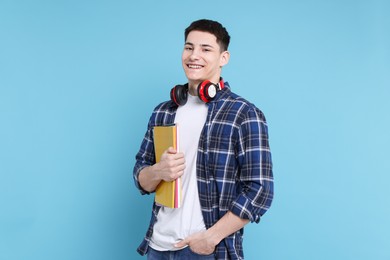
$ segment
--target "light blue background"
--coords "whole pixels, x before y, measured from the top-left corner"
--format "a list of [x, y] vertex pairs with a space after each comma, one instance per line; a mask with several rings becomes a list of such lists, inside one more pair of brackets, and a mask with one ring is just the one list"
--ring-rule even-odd
[[222, 22], [231, 34], [231, 60], [222, 73], [233, 90], [258, 105], [266, 115], [269, 124], [270, 142], [273, 154], [276, 193], [273, 206], [259, 224], [247, 225], [244, 241], [246, 259], [320, 259], [390, 259], [390, 170], [389, 161], [390, 133], [390, 2], [385, 0], [347, 1], [202, 1], [0, 1], [0, 260], [141, 259], [135, 250], [145, 233], [149, 221], [152, 196], [141, 196], [133, 185], [132, 170], [134, 159], [145, 130], [147, 121], [154, 106], [169, 97], [169, 90], [173, 85], [186, 82], [180, 62], [184, 29], [194, 19], [209, 18]]

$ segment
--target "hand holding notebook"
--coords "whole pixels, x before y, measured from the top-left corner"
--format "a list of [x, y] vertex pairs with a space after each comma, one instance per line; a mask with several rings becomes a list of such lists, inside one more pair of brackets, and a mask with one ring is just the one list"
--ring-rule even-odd
[[[156, 189], [155, 202], [160, 205], [172, 208], [179, 208], [181, 205], [182, 190], [181, 185], [181, 179], [180, 177], [172, 181], [163, 181], [158, 185]], [[174, 148], [177, 151], [179, 147], [178, 142], [177, 125], [171, 125], [167, 126], [156, 126], [153, 128], [156, 162], [161, 162], [161, 157], [166, 150], [170, 147]]]

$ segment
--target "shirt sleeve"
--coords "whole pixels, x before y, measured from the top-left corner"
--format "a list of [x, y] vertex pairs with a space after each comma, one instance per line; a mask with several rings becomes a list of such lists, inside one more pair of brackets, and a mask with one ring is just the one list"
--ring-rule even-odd
[[268, 210], [271, 205], [273, 197], [273, 177], [271, 153], [269, 145], [268, 130], [266, 120], [263, 114], [260, 110], [254, 108], [248, 110], [247, 114], [240, 127], [239, 132], [239, 141], [237, 146], [238, 162], [240, 166], [240, 170], [238, 178], [240, 191], [238, 196], [233, 202], [230, 208], [230, 211], [241, 218], [248, 219], [252, 222], [258, 223], [262, 215]]
[[151, 124], [151, 120], [150, 119], [148, 126], [148, 128], [143, 139], [139, 150], [137, 154], [136, 155], [136, 161], [133, 172], [133, 176], [135, 184], [135, 185], [139, 190], [142, 194], [149, 194], [149, 192], [145, 191], [140, 185], [138, 177], [142, 169], [149, 166], [153, 165], [155, 162], [154, 149], [153, 136], [152, 132], [153, 133]]

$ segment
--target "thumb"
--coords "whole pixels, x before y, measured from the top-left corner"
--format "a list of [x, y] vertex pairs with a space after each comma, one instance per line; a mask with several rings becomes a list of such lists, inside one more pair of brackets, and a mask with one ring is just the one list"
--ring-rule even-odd
[[186, 240], [187, 239], [184, 239], [179, 242], [175, 244], [174, 243], [174, 247], [179, 248], [181, 248], [189, 244], [188, 243]]
[[172, 147], [169, 147], [166, 151], [167, 153], [172, 154], [176, 154], [177, 152], [177, 150]]

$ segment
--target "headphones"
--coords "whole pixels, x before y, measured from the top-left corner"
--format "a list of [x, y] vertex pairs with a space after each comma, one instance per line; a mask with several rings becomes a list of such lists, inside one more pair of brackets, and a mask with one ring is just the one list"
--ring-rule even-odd
[[[197, 88], [197, 92], [199, 99], [206, 103], [210, 102], [210, 101], [216, 97], [218, 91], [223, 89], [224, 87], [224, 82], [222, 78], [221, 78], [219, 83], [215, 84], [213, 83], [208, 80], [206, 80], [200, 83]], [[177, 85], [171, 89], [170, 94], [171, 100], [176, 104], [179, 106], [185, 105], [187, 101], [188, 95], [188, 84], [184, 84], [186, 85]]]

